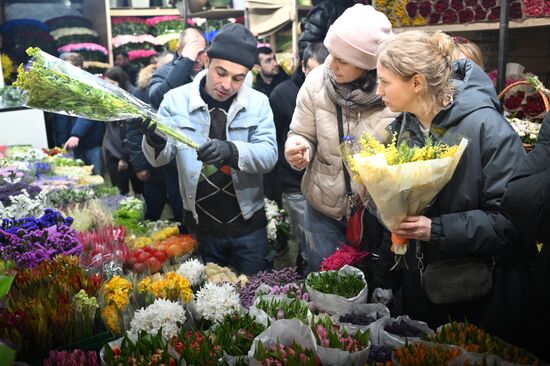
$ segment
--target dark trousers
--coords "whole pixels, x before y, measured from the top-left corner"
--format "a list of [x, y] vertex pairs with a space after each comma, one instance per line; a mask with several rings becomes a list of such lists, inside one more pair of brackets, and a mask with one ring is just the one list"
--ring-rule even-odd
[[120, 171], [118, 169], [118, 163], [120, 159], [113, 156], [106, 152], [107, 167], [108, 171], [111, 181], [112, 185], [118, 187], [120, 194], [125, 195], [129, 193], [129, 185], [131, 180], [132, 188], [135, 194], [143, 194], [144, 191], [143, 182], [138, 179], [130, 163], [128, 163], [128, 169]]
[[183, 204], [179, 187], [179, 180], [177, 166], [174, 158], [174, 160], [163, 167], [164, 169], [164, 176], [166, 187], [166, 192], [174, 217], [174, 221], [182, 223], [184, 213]]

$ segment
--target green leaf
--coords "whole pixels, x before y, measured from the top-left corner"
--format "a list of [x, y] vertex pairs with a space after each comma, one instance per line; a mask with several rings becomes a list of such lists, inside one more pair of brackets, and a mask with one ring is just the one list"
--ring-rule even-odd
[[10, 289], [10, 288], [15, 276], [13, 275], [8, 276], [2, 275], [0, 275], [0, 299], [1, 299], [7, 295]]
[[0, 342], [0, 366], [6, 366], [11, 365], [14, 363], [15, 357], [15, 350], [12, 349], [3, 343]]

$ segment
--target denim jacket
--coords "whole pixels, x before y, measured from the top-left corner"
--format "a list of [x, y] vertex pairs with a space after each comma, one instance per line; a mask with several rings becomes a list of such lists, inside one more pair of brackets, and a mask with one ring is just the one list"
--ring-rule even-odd
[[[238, 150], [238, 170], [231, 169], [232, 178], [237, 198], [243, 217], [248, 220], [258, 209], [263, 207], [264, 203], [262, 175], [272, 170], [277, 160], [277, 144], [272, 112], [267, 97], [244, 84], [238, 92], [228, 112], [226, 128], [227, 139], [233, 142]], [[159, 114], [166, 124], [186, 135], [199, 145], [207, 141], [210, 127], [210, 116], [207, 105], [200, 96], [199, 87], [201, 79], [206, 76], [207, 70], [204, 70], [195, 77], [193, 82], [171, 90], [165, 96], [159, 108]], [[182, 144], [169, 141], [156, 158], [154, 149], [143, 137], [142, 146], [147, 160], [156, 167], [166, 164], [175, 157], [178, 169], [180, 188], [185, 209], [192, 212], [196, 222], [198, 219], [195, 204], [197, 187], [203, 163], [197, 159], [197, 151]]]

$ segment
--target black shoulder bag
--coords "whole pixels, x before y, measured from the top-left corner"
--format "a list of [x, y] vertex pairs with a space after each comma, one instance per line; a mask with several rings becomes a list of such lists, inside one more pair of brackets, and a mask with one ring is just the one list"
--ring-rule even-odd
[[423, 261], [422, 243], [416, 240], [416, 256], [418, 260], [418, 268], [420, 272], [421, 284], [427, 296], [432, 303], [440, 305], [468, 302], [474, 301], [487, 295], [492, 291], [493, 285], [493, 273], [495, 265], [495, 258], [493, 257], [490, 264], [478, 258], [467, 258], [440, 260], [429, 264], [424, 268]]

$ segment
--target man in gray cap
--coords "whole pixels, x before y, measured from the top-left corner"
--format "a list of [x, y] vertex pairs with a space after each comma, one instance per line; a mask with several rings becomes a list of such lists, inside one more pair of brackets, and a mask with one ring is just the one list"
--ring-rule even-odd
[[200, 145], [197, 150], [167, 141], [153, 133], [157, 125], [147, 120], [136, 121], [136, 126], [144, 132], [143, 147], [145, 156], [153, 166], [163, 165], [175, 158], [177, 163], [180, 189], [185, 211], [185, 222], [190, 231], [196, 234], [199, 249], [204, 262], [213, 262], [226, 266], [232, 266], [240, 272], [249, 275], [270, 268], [273, 256], [267, 242], [266, 221], [264, 206], [262, 176], [273, 168], [277, 160], [277, 144], [272, 112], [266, 96], [243, 84], [248, 71], [255, 65], [257, 39], [241, 24], [230, 24], [223, 27], [213, 40], [207, 51], [207, 69], [196, 75], [193, 82], [171, 90], [165, 96], [158, 113], [166, 118], [166, 123], [182, 132]]

